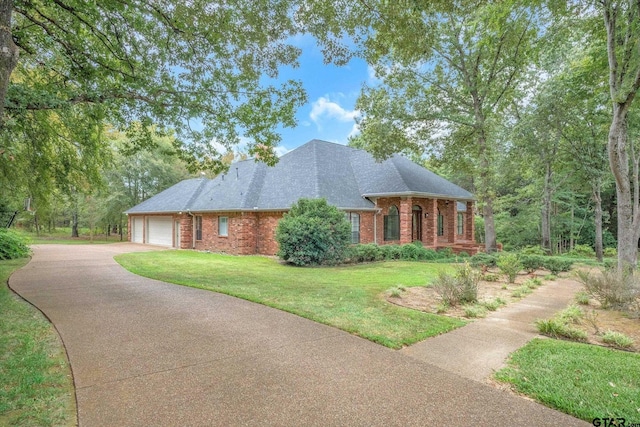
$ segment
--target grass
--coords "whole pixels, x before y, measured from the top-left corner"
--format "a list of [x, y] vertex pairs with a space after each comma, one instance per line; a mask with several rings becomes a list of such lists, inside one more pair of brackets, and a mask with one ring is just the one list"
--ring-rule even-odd
[[333, 267], [305, 268], [282, 265], [275, 259], [257, 256], [233, 256], [186, 251], [163, 251], [119, 255], [115, 259], [127, 269], [139, 275], [182, 285], [210, 290], [234, 296], [284, 310], [318, 322], [333, 326], [386, 346], [397, 349], [435, 335], [443, 333], [464, 325], [463, 321], [405, 308], [388, 303], [384, 298], [384, 292], [400, 283], [405, 287], [424, 285], [437, 276], [437, 272], [450, 269], [448, 265], [410, 262], [383, 262], [360, 265]]
[[[107, 237], [106, 235], [94, 235], [93, 241], [91, 240], [88, 229], [83, 229], [79, 230], [79, 237], [75, 238], [71, 237], [71, 228], [58, 228], [49, 232], [40, 232], [38, 236], [35, 232], [30, 232], [19, 229], [12, 229], [20, 234], [26, 239], [28, 244], [67, 244], [71, 245], [78, 244], [89, 244], [93, 243], [98, 244], [112, 243], [120, 241], [120, 235], [112, 235]], [[125, 242], [127, 237], [125, 234], [124, 238]]]
[[584, 344], [548, 339], [535, 339], [511, 355], [507, 367], [496, 373], [496, 378], [500, 381], [512, 384], [515, 390], [553, 408], [590, 422], [595, 418], [625, 418], [628, 423], [637, 423], [640, 417], [640, 355], [633, 353]]
[[602, 336], [602, 341], [605, 343], [610, 344], [618, 348], [622, 349], [626, 349], [630, 347], [634, 344], [634, 340], [622, 333], [617, 332], [613, 331], [606, 331]]
[[13, 294], [6, 285], [8, 278], [12, 272], [26, 264], [27, 259], [0, 261], [0, 425], [41, 426], [76, 426], [75, 400], [72, 380], [66, 357], [56, 332], [40, 312]]

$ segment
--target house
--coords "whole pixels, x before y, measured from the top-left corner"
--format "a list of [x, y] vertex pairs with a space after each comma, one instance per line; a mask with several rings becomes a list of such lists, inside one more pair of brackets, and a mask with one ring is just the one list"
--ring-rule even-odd
[[436, 249], [448, 247], [457, 252], [477, 253], [478, 247], [474, 240], [474, 195], [402, 156], [396, 155], [379, 163], [367, 151], [314, 139], [281, 157], [274, 168], [250, 159], [233, 163], [227, 172], [212, 179], [191, 179], [183, 181], [128, 210], [129, 241], [185, 249], [208, 250], [233, 254], [254, 254], [275, 255], [279, 249], [274, 235], [277, 223], [293, 204], [301, 198], [323, 198], [343, 211], [352, 224], [352, 243], [400, 244], [421, 241], [425, 247]]

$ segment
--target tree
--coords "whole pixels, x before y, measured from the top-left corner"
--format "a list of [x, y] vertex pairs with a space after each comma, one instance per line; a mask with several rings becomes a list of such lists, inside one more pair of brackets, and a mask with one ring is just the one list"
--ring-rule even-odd
[[640, 240], [640, 153], [636, 153], [635, 141], [628, 138], [628, 116], [637, 93], [640, 88], [640, 2], [625, 0], [599, 0], [598, 4], [602, 13], [606, 30], [607, 54], [609, 69], [609, 87], [612, 106], [612, 117], [609, 129], [607, 146], [610, 166], [615, 179], [616, 189], [618, 229], [618, 265], [620, 269], [635, 268], [637, 264], [638, 241]]
[[345, 251], [351, 240], [351, 227], [344, 214], [334, 206], [328, 205], [325, 199], [300, 199], [279, 222], [276, 231], [276, 240], [279, 245], [278, 255], [284, 260], [299, 266], [327, 264], [334, 264], [340, 262], [344, 257]]
[[184, 158], [190, 159], [195, 167], [222, 168], [221, 155], [211, 142], [216, 141], [228, 148], [244, 137], [249, 141], [249, 153], [257, 155], [266, 163], [275, 163], [276, 157], [273, 148], [278, 142], [277, 125], [291, 126], [295, 123], [294, 109], [306, 99], [300, 83], [293, 81], [275, 85], [279, 65], [296, 65], [300, 50], [287, 42], [298, 30], [293, 17], [293, 2], [289, 0], [236, 0], [220, 3], [198, 0], [186, 2], [179, 0], [105, 0], [88, 2], [83, 0], [0, 0], [0, 120], [0, 155], [18, 151], [12, 141], [29, 120], [37, 129], [64, 116], [76, 115], [75, 127], [97, 127], [107, 122], [122, 129], [135, 120], [143, 125], [131, 136], [135, 147], [152, 144], [149, 129], [153, 123], [158, 131], [171, 128], [177, 132], [177, 143]]
[[362, 25], [371, 27], [371, 31], [361, 44], [365, 58], [373, 64], [383, 84], [373, 87], [365, 87], [356, 105], [361, 112], [359, 144], [365, 147], [378, 158], [385, 158], [396, 152], [411, 150], [423, 153], [431, 150], [440, 143], [451, 147], [450, 151], [461, 152], [470, 162], [476, 193], [483, 210], [486, 251], [497, 250], [493, 213], [495, 196], [495, 157], [500, 147], [495, 136], [503, 122], [503, 114], [510, 104], [523, 75], [533, 58], [538, 34], [536, 23], [541, 19], [539, 11], [521, 2], [470, 2], [409, 4], [402, 2], [360, 1], [370, 13]]

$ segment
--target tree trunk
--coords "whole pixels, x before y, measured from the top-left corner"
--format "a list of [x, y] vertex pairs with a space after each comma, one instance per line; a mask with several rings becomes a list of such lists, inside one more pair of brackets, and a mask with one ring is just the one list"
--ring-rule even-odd
[[614, 102], [614, 113], [608, 139], [608, 152], [611, 169], [616, 181], [617, 215], [618, 224], [617, 228], [618, 246], [618, 265], [619, 269], [635, 268], [637, 264], [638, 230], [636, 217], [638, 210], [632, 200], [632, 192], [629, 171], [629, 161], [627, 147], [627, 130], [626, 123], [627, 117], [626, 110]]
[[4, 109], [6, 97], [11, 75], [18, 61], [19, 55], [18, 49], [13, 40], [11, 19], [13, 7], [13, 0], [0, 0], [0, 130], [4, 125]]
[[79, 237], [78, 228], [78, 213], [75, 209], [72, 215], [72, 233], [71, 237]]
[[592, 188], [592, 194], [594, 202], [594, 215], [595, 237], [595, 247], [596, 257], [599, 262], [603, 262], [603, 236], [602, 221], [603, 213], [602, 209], [601, 188], [600, 182], [594, 182]]
[[486, 198], [483, 209], [485, 232], [485, 251], [488, 253], [492, 253], [497, 251], [497, 241], [496, 237], [494, 217], [493, 212], [493, 200], [490, 198]]
[[551, 165], [547, 164], [545, 172], [543, 191], [543, 201], [541, 211], [541, 247], [549, 253], [552, 253], [551, 240], [551, 208], [552, 192], [553, 190], [551, 185], [552, 173]]

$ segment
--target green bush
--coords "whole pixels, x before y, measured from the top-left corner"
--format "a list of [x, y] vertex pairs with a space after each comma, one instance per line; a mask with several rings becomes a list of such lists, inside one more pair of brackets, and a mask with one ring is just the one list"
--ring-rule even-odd
[[481, 305], [475, 304], [473, 305], [467, 305], [463, 307], [464, 313], [465, 313], [465, 317], [470, 318], [482, 318], [486, 317], [487, 313], [487, 308]]
[[329, 264], [335, 264], [344, 260], [351, 237], [351, 225], [345, 218], [344, 213], [327, 203], [325, 199], [300, 199], [280, 221], [276, 229], [276, 239], [279, 245], [278, 255], [284, 260], [299, 266]]
[[376, 244], [372, 243], [370, 244], [359, 244], [351, 246], [347, 251], [347, 257], [350, 261], [355, 263], [372, 262], [379, 261], [385, 258], [384, 257], [381, 247]]
[[380, 246], [383, 256], [383, 260], [400, 260], [402, 253], [401, 246], [394, 244], [384, 245]]
[[616, 258], [617, 256], [617, 249], [613, 247], [609, 247], [604, 249], [604, 256], [607, 257]]
[[574, 249], [568, 252], [568, 256], [579, 258], [591, 258], [595, 257], [595, 252], [593, 248], [587, 245], [575, 245]]
[[546, 255], [546, 251], [540, 246], [528, 246], [521, 249], [520, 252], [523, 255], [533, 255], [542, 256]]
[[500, 270], [507, 278], [509, 283], [514, 283], [518, 273], [522, 270], [523, 266], [519, 258], [516, 254], [507, 254], [499, 257], [497, 261], [497, 265]]
[[456, 255], [455, 254], [452, 249], [448, 247], [443, 247], [445, 248], [440, 248], [437, 250], [439, 258], [441, 259], [454, 257]]
[[540, 320], [536, 321], [536, 325], [540, 333], [555, 338], [563, 338], [578, 341], [587, 341], [587, 333], [580, 329], [570, 325], [558, 318], [552, 318], [545, 320]]
[[532, 273], [537, 270], [543, 267], [545, 257], [540, 255], [520, 255], [520, 261], [523, 267], [523, 269], [529, 273]]
[[30, 250], [21, 236], [14, 232], [5, 228], [0, 228], [0, 260], [7, 260], [27, 257], [30, 253]]
[[570, 270], [574, 262], [573, 260], [559, 257], [546, 257], [544, 260], [543, 267], [548, 270], [553, 274], [556, 275], [561, 272], [565, 272]]
[[421, 253], [425, 249], [414, 244], [406, 244], [401, 246], [401, 259], [410, 261], [414, 260], [421, 260]]
[[495, 267], [497, 262], [497, 258], [496, 256], [484, 253], [477, 253], [470, 258], [470, 264], [474, 267], [478, 268], [479, 267]]

